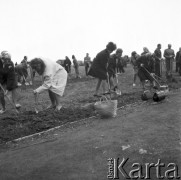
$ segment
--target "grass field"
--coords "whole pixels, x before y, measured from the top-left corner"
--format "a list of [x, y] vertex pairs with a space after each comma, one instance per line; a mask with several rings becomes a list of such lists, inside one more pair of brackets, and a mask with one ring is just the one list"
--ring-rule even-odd
[[[81, 107], [88, 103], [92, 103], [98, 101], [93, 96], [96, 84], [96, 79], [89, 77], [85, 77], [84, 66], [80, 66], [81, 79], [76, 79], [74, 70], [72, 67], [72, 71], [69, 76], [68, 81], [62, 101], [63, 108], [58, 113], [52, 110], [48, 110], [40, 112], [39, 114], [35, 114], [34, 107], [34, 97], [32, 91], [33, 91], [32, 87], [27, 87], [26, 90], [21, 90], [21, 88], [18, 89], [18, 98], [19, 102], [22, 106], [20, 114], [17, 115], [10, 105], [11, 104], [7, 104], [7, 109], [6, 113], [0, 116], [0, 144], [23, 136], [29, 135], [33, 133], [40, 132], [47, 129], [70, 122], [89, 117], [95, 115], [95, 112], [93, 108], [88, 108], [86, 109]], [[132, 86], [133, 80], [133, 72], [132, 68], [130, 64], [125, 68], [125, 72], [119, 76], [119, 84], [121, 88], [122, 94], [118, 99], [118, 107], [128, 104], [141, 100], [141, 87], [138, 79], [137, 81], [137, 85], [134, 89]], [[41, 110], [45, 109], [50, 103], [47, 92], [43, 92], [45, 93], [40, 94], [38, 99], [39, 101], [38, 109]], [[176, 83], [170, 83], [171, 88], [180, 88], [180, 81]], [[36, 88], [41, 84], [41, 78], [38, 76], [36, 76]], [[180, 77], [176, 75], [177, 79]]]

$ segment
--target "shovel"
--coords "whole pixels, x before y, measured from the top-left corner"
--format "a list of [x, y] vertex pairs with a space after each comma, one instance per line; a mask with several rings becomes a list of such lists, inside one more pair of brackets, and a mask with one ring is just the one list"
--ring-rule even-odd
[[116, 90], [116, 94], [119, 95], [121, 95], [122, 94], [120, 89], [118, 87], [119, 86], [118, 83], [118, 77], [117, 68], [116, 70], [116, 76], [115, 74], [116, 80], [116, 87], [118, 88], [114, 89]]

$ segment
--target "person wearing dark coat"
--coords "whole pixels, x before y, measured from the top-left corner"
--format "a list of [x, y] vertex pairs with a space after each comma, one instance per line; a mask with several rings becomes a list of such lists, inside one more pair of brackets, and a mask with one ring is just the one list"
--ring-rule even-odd
[[161, 48], [161, 44], [158, 44], [156, 50], [154, 51], [155, 57], [155, 74], [159, 77], [161, 77], [161, 61], [162, 55]]
[[64, 65], [63, 65], [65, 69], [67, 72], [68, 73], [70, 73], [71, 67], [71, 63], [70, 59], [66, 56], [65, 58]]
[[176, 54], [176, 64], [177, 64], [176, 68], [176, 72], [178, 72], [181, 77], [181, 47], [180, 47], [178, 52]]
[[17, 109], [21, 107], [21, 105], [16, 103], [16, 93], [17, 83], [16, 76], [14, 68], [14, 64], [11, 60], [11, 55], [6, 51], [2, 51], [0, 56], [0, 86], [1, 84], [0, 91], [0, 102], [2, 106], [2, 110], [1, 108], [0, 113], [1, 114], [5, 113], [6, 110], [5, 105], [5, 101], [4, 97], [5, 95], [8, 96], [11, 102]]
[[153, 54], [149, 53], [146, 54], [141, 56], [137, 59], [138, 71], [138, 75], [142, 84], [144, 90], [145, 85], [145, 81], [148, 80], [155, 86], [155, 83], [153, 78], [154, 72], [154, 59]]
[[110, 54], [115, 50], [116, 50], [116, 44], [112, 43], [114, 42], [109, 42], [106, 47], [107, 48], [103, 50], [96, 55], [96, 58], [94, 58], [92, 65], [88, 73], [88, 75], [89, 75], [98, 79], [98, 80], [94, 96], [98, 96], [98, 92], [102, 82], [103, 81], [102, 87], [105, 94], [105, 80], [107, 80], [108, 70], [107, 70], [109, 58], [110, 58]]

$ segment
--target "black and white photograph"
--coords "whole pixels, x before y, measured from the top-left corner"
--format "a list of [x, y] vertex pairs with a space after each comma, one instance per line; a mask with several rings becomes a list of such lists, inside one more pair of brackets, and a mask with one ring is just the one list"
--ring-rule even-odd
[[0, 180], [71, 180], [142, 179], [160, 180], [181, 179], [181, 29], [181, 0], [31, 0], [0, 0], [0, 135]]

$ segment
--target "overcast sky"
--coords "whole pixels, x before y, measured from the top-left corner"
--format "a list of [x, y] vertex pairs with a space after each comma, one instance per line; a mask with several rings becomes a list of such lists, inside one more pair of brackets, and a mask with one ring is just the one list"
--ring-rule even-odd
[[148, 47], [149, 50], [153, 52], [159, 42], [162, 44], [162, 51], [167, 48], [167, 44], [171, 43], [174, 50], [177, 51], [181, 45], [181, 36], [179, 32], [181, 32], [180, 18], [181, 16], [181, 0], [0, 0], [0, 51], [7, 50], [11, 53], [13, 62], [19, 62], [23, 59], [23, 55], [27, 55], [29, 60], [37, 56], [48, 57], [55, 60], [60, 59], [64, 59], [66, 55], [70, 58], [74, 53], [78, 60], [82, 60], [88, 51], [92, 59], [96, 54], [105, 48], [106, 45], [110, 40], [116, 43], [118, 47], [123, 49], [123, 55], [129, 55], [134, 50], [141, 53], [144, 46]]

